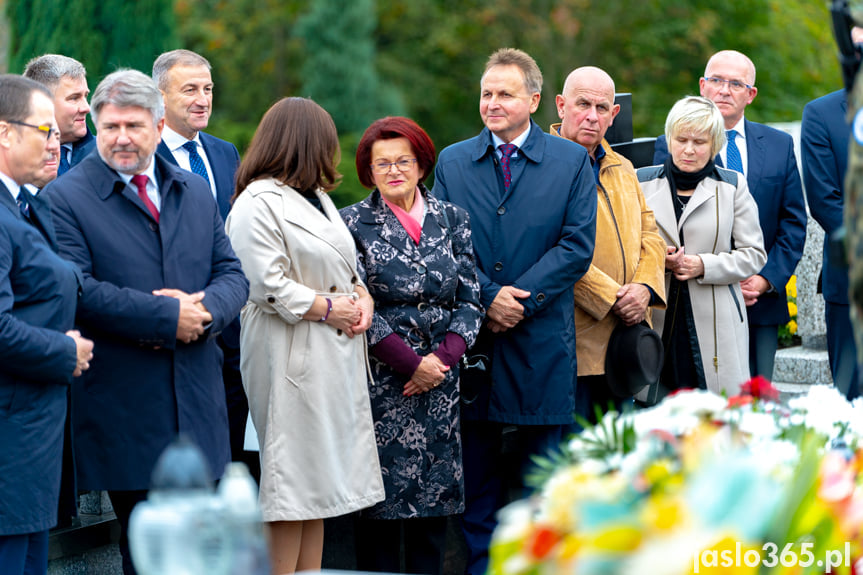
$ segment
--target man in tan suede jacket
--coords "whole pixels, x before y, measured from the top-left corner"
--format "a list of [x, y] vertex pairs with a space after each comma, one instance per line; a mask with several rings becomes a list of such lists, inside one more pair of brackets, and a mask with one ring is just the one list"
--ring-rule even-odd
[[666, 246], [657, 230], [652, 211], [647, 207], [634, 169], [630, 161], [615, 152], [603, 137], [620, 109], [614, 102], [615, 88], [612, 78], [600, 68], [583, 67], [570, 72], [561, 94], [556, 97], [557, 110], [562, 122], [551, 126], [550, 132], [578, 143], [588, 150], [596, 181], [598, 193], [595, 250], [590, 270], [574, 285], [576, 338], [578, 377], [576, 412], [593, 420], [594, 405], [600, 405], [605, 410], [611, 400], [620, 408], [621, 399], [612, 393], [605, 376], [606, 352], [611, 334], [620, 321], [630, 326], [650, 319], [649, 307], [665, 308], [664, 267]]

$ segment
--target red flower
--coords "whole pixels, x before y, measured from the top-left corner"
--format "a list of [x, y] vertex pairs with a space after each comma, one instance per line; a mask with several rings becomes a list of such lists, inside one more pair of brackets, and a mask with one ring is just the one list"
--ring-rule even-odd
[[560, 535], [552, 529], [546, 526], [538, 525], [534, 530], [528, 540], [528, 549], [531, 556], [537, 559], [542, 559], [547, 556], [549, 552], [553, 549], [560, 539]]
[[773, 401], [778, 401], [779, 397], [779, 392], [767, 379], [762, 376], [755, 376], [748, 381], [741, 385], [741, 395], [749, 395], [756, 398]]
[[751, 395], [745, 395], [744, 394], [733, 396], [728, 398], [728, 402], [727, 407], [732, 408], [739, 407], [750, 404], [754, 401], [754, 397]]

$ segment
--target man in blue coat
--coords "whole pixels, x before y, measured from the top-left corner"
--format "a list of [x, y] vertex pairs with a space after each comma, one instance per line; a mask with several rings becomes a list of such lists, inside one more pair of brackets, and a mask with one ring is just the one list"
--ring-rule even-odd
[[89, 90], [86, 77], [86, 69], [79, 61], [63, 55], [55, 54], [45, 54], [29, 61], [23, 75], [43, 84], [53, 93], [55, 116], [60, 132], [61, 149], [58, 177], [77, 164], [96, 147], [95, 138], [87, 126], [86, 119], [90, 109], [88, 102]]
[[189, 436], [203, 451], [215, 478], [220, 476], [229, 458], [227, 415], [221, 377], [221, 353], [215, 341], [218, 334], [238, 313], [248, 296], [248, 283], [226, 236], [216, 203], [204, 181], [155, 155], [164, 121], [163, 99], [152, 79], [135, 70], [121, 70], [106, 77], [95, 90], [91, 107], [97, 130], [97, 154], [91, 154], [59, 181], [43, 190], [52, 202], [60, 253], [80, 266], [84, 278], [77, 318], [82, 332], [93, 338], [100, 353], [82, 385], [73, 390], [73, 419], [79, 484], [82, 489], [108, 490], [120, 523], [124, 573], [134, 573], [128, 553], [126, 532], [132, 507], [145, 498], [155, 460], [178, 432]]
[[60, 145], [50, 92], [41, 84], [19, 76], [5, 75], [0, 76], [0, 494], [0, 570], [4, 575], [43, 574], [47, 571], [48, 529], [56, 525], [67, 405], [66, 393], [73, 376], [81, 375], [92, 356], [93, 343], [73, 329], [80, 275], [76, 267], [55, 254], [55, 238], [49, 206], [26, 191], [24, 184], [42, 185], [55, 176]]
[[[708, 98], [716, 104], [723, 116], [728, 136], [727, 142], [715, 159], [717, 165], [735, 169], [746, 175], [748, 187], [758, 206], [760, 225], [769, 259], [761, 271], [741, 282], [749, 322], [750, 371], [753, 376], [760, 375], [772, 380], [775, 356], [778, 345], [778, 328], [789, 321], [786, 286], [802, 256], [806, 235], [807, 215], [791, 136], [779, 130], [744, 119], [744, 111], [757, 95], [755, 84], [756, 69], [751, 60], [740, 52], [727, 50], [718, 52], [711, 57], [699, 82], [701, 96]], [[654, 164], [663, 163], [668, 156], [666, 138], [660, 135], [655, 144]]]
[[586, 149], [570, 141], [546, 134], [530, 119], [540, 102], [542, 75], [533, 58], [521, 51], [507, 48], [496, 51], [489, 60], [481, 81], [480, 113], [486, 128], [477, 136], [442, 150], [435, 174], [434, 194], [469, 211], [482, 300], [488, 316], [475, 349], [488, 353], [491, 359], [490, 381], [462, 408], [466, 510], [463, 517], [463, 529], [469, 552], [467, 574], [485, 574], [488, 561], [488, 547], [495, 524], [494, 513], [505, 501], [502, 472], [501, 439], [505, 428], [518, 430], [519, 442], [514, 451], [522, 473], [528, 466], [530, 454], [544, 454], [558, 446], [573, 419], [577, 370], [572, 287], [587, 270], [592, 258], [595, 238], [596, 190]]
[[825, 231], [824, 252], [821, 275], [821, 282], [825, 306], [825, 321], [827, 333], [828, 352], [834, 384], [850, 399], [859, 396], [859, 371], [854, 334], [850, 318], [848, 266], [829, 259], [830, 238], [843, 224], [844, 182], [848, 164], [848, 149], [851, 127], [847, 120], [847, 92], [843, 89], [810, 101], [803, 110], [801, 133], [801, 151], [804, 183], [810, 211], [813, 217]]
[[[170, 162], [200, 175], [209, 183], [223, 220], [227, 217], [234, 192], [235, 174], [240, 162], [238, 151], [234, 145], [204, 132], [208, 125], [213, 103], [213, 83], [210, 64], [206, 58], [189, 50], [178, 49], [161, 54], [154, 62], [152, 76], [163, 96], [166, 108], [165, 123], [157, 153]], [[240, 323], [237, 317], [220, 335], [219, 344], [224, 353], [223, 378], [229, 417], [232, 459], [246, 462], [256, 476], [259, 466], [258, 454], [243, 453], [244, 435], [249, 406], [242, 384], [240, 369], [240, 351], [239, 347]]]

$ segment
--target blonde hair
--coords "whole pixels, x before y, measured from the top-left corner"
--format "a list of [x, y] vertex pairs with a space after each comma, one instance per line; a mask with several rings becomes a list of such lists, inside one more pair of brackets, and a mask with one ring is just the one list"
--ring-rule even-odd
[[709, 99], [697, 96], [687, 96], [675, 103], [669, 112], [665, 125], [665, 134], [667, 141], [671, 142], [674, 137], [685, 129], [697, 134], [708, 132], [711, 143], [711, 157], [715, 156], [723, 147], [726, 140], [724, 118], [715, 104]]

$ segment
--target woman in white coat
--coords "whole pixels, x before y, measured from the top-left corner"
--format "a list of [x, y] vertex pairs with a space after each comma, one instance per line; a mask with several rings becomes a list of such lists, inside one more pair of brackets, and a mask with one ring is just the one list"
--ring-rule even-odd
[[724, 119], [714, 103], [702, 97], [685, 97], [673, 106], [667, 118], [665, 128], [670, 154], [664, 165], [641, 168], [638, 174], [647, 204], [653, 210], [658, 228], [667, 245], [666, 268], [667, 310], [655, 310], [654, 325], [662, 335], [666, 357], [659, 385], [648, 388], [638, 398], [652, 404], [671, 390], [681, 388], [706, 388], [716, 392], [738, 393], [740, 384], [749, 378], [749, 353], [747, 316], [739, 282], [760, 271], [766, 260], [756, 203], [749, 192], [745, 178], [739, 173], [716, 166], [713, 159], [725, 143]]
[[241, 373], [260, 447], [261, 465], [260, 505], [270, 531], [274, 574], [320, 569], [323, 543], [323, 518], [342, 515], [373, 505], [385, 497], [374, 434], [367, 384], [369, 377], [365, 332], [371, 324], [374, 303], [357, 275], [354, 242], [327, 193], [335, 188], [340, 177], [334, 166], [339, 150], [336, 128], [329, 114], [310, 99], [284, 98], [265, 113], [239, 169], [233, 208], [227, 219], [228, 234], [250, 282], [249, 300], [241, 314]]

